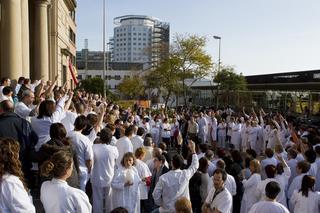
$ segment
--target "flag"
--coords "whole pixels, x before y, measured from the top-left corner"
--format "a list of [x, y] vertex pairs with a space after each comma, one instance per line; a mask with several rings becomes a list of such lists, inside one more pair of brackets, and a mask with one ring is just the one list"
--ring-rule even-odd
[[75, 84], [78, 85], [77, 75], [75, 71], [75, 69], [71, 61], [71, 57], [69, 60], [69, 68], [71, 75], [72, 78]]

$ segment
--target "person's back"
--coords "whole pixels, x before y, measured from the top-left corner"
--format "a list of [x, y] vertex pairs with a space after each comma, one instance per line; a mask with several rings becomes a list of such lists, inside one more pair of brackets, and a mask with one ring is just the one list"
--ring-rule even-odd
[[269, 201], [260, 201], [252, 206], [249, 212], [250, 213], [289, 213], [288, 209], [284, 206], [281, 204], [277, 202]]
[[88, 205], [84, 205], [89, 203], [88, 197], [85, 193], [78, 189], [69, 186], [66, 181], [61, 180], [53, 178], [51, 181], [47, 181], [42, 184], [41, 189], [41, 200], [44, 206], [45, 211], [48, 213], [75, 212], [73, 213], [82, 212], [90, 212], [92, 208]]
[[294, 213], [299, 213], [301, 212], [306, 213], [310, 213], [319, 212], [320, 210], [319, 206], [320, 204], [320, 192], [315, 192], [309, 191], [308, 193], [308, 197], [302, 195], [302, 192], [294, 191], [293, 195], [291, 198], [290, 202], [292, 202], [294, 206]]
[[172, 161], [172, 165], [174, 170], [172, 170], [167, 173], [160, 176], [159, 180], [153, 192], [153, 197], [156, 204], [160, 206], [160, 212], [174, 212], [174, 204], [176, 200], [182, 197], [187, 197], [185, 198], [190, 199], [189, 192], [189, 181], [193, 175], [197, 170], [199, 166], [198, 158], [195, 152], [195, 146], [193, 142], [189, 142], [189, 146], [193, 154], [192, 157], [192, 163], [188, 169], [183, 170], [179, 169], [183, 166], [183, 160], [182, 156], [178, 155], [174, 156]]
[[281, 191], [280, 184], [275, 181], [269, 181], [271, 182], [267, 183], [264, 191], [265, 195], [265, 199], [253, 205], [250, 210], [249, 213], [289, 213], [288, 209], [285, 206], [275, 200]]

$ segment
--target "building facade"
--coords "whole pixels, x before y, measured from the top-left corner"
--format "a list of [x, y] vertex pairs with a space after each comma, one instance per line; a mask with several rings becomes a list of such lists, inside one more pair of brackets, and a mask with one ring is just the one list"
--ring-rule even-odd
[[4, 0], [0, 2], [1, 11], [0, 28], [0, 77], [8, 76], [12, 79], [16, 79], [22, 76], [33, 79], [53, 80], [55, 75], [59, 74], [59, 85], [71, 79], [68, 69], [69, 60], [75, 62], [76, 48], [75, 41], [76, 31], [75, 14], [76, 4], [76, 0], [61, 0], [57, 1], [51, 0]]
[[[107, 52], [106, 55], [106, 61], [107, 59], [105, 78], [106, 83], [111, 91], [116, 92], [118, 86], [122, 81], [122, 80], [126, 78], [130, 78], [136, 75], [140, 75], [144, 73], [144, 70], [148, 69], [147, 65], [142, 63], [115, 62], [110, 62], [111, 52]], [[78, 80], [80, 80], [97, 77], [104, 79], [103, 68], [104, 63], [103, 60], [103, 51], [90, 51], [87, 49], [82, 49], [81, 51], [77, 51], [76, 56], [76, 61], [78, 77]]]
[[159, 19], [153, 17], [138, 15], [127, 15], [114, 18], [114, 24], [117, 25], [114, 29], [114, 37], [110, 40], [112, 52], [112, 62], [124, 62], [143, 63], [151, 65], [155, 65], [157, 63], [163, 58], [167, 57], [169, 53], [169, 36], [170, 28], [168, 23], [160, 21]]

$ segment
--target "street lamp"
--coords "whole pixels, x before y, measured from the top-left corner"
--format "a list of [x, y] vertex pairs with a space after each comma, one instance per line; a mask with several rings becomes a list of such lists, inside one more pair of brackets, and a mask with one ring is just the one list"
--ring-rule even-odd
[[221, 37], [217, 36], [213, 36], [214, 39], [219, 40], [219, 50], [218, 65], [218, 71], [220, 71], [221, 59], [220, 60], [221, 52]]
[[105, 82], [106, 78], [106, 59], [105, 42], [105, 18], [106, 20], [105, 11], [105, 0], [103, 0], [103, 97], [106, 98], [106, 80]]
[[[220, 72], [221, 60], [220, 55], [221, 57], [221, 37], [217, 36], [213, 36], [214, 39], [219, 40], [219, 50], [218, 65], [218, 72]], [[217, 85], [217, 89], [216, 100], [216, 107], [218, 110], [219, 100], [218, 102], [219, 90], [219, 85]]]

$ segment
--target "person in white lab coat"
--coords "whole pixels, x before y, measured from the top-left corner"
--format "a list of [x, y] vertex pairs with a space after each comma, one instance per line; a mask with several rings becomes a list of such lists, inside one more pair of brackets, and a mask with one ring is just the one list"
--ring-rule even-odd
[[119, 167], [121, 167], [121, 162], [123, 157], [125, 153], [129, 152], [133, 152], [133, 146], [131, 140], [132, 137], [134, 132], [134, 126], [129, 126], [125, 131], [125, 136], [122, 137], [117, 141], [116, 146], [118, 150], [119, 154], [119, 156], [117, 160], [116, 165]]
[[121, 166], [116, 170], [115, 174], [111, 183], [112, 189], [112, 200], [113, 208], [122, 207], [126, 208], [129, 213], [140, 213], [140, 195], [139, 186], [141, 182], [137, 169], [134, 166], [135, 162], [135, 158], [132, 152], [128, 152], [124, 154], [124, 155], [121, 161]]
[[86, 118], [84, 115], [80, 115], [80, 116], [76, 118], [74, 125], [75, 127], [74, 131], [70, 132], [68, 136], [72, 142], [73, 149], [74, 149], [78, 157], [79, 161], [79, 168], [80, 172], [79, 176], [80, 180], [80, 189], [84, 191], [89, 178], [89, 174], [91, 171], [92, 166], [93, 162], [93, 155], [92, 144], [88, 138], [88, 137], [84, 136], [81, 132], [86, 126]]
[[200, 143], [206, 143], [207, 141], [208, 127], [208, 123], [202, 112], [200, 112], [200, 116], [198, 120], [199, 130], [198, 136]]
[[252, 206], [252, 207], [249, 212], [250, 213], [289, 213], [289, 210], [284, 206], [276, 201], [278, 196], [278, 195], [281, 191], [280, 185], [277, 182], [273, 181], [272, 181], [267, 184], [266, 185], [264, 195], [265, 193], [266, 197], [265, 200], [260, 201]]
[[236, 118], [235, 122], [231, 130], [232, 130], [231, 137], [231, 145], [232, 143], [235, 150], [240, 150], [241, 138], [241, 125], [242, 125], [238, 120], [238, 118]]
[[135, 168], [137, 169], [140, 179], [145, 181], [139, 185], [140, 194], [141, 206], [141, 211], [146, 212], [147, 208], [148, 190], [151, 183], [151, 179], [152, 175], [150, 170], [148, 166], [143, 160], [146, 153], [145, 148], [143, 147], [139, 147], [135, 152], [136, 161], [135, 162]]
[[96, 213], [109, 212], [113, 209], [112, 206], [111, 193], [112, 195], [111, 188], [111, 182], [113, 178], [114, 174], [116, 160], [119, 155], [117, 148], [114, 146], [110, 145], [112, 137], [112, 132], [109, 128], [105, 128], [100, 131], [100, 136], [99, 143], [93, 145], [93, 150], [94, 162], [91, 175], [92, 192], [93, 208], [93, 212]]
[[271, 182], [277, 182], [280, 188], [280, 192], [279, 190], [278, 195], [276, 198], [277, 202], [281, 203], [282, 205], [287, 206], [286, 198], [285, 193], [285, 189], [276, 178], [276, 166], [272, 165], [269, 165], [265, 167], [265, 172], [268, 178], [262, 181], [257, 185], [255, 195], [257, 196], [258, 200], [260, 200], [262, 201], [266, 199], [266, 185]]
[[249, 166], [251, 174], [251, 175], [248, 180], [245, 179], [241, 182], [243, 183], [244, 191], [243, 197], [241, 203], [241, 207], [240, 212], [243, 213], [248, 213], [253, 204], [257, 202], [259, 200], [258, 199], [255, 194], [255, 191], [257, 186], [261, 181], [260, 168], [260, 164], [258, 160], [255, 159], [250, 161], [250, 166]]
[[306, 161], [302, 161], [298, 162], [296, 170], [297, 172], [297, 176], [294, 178], [289, 186], [288, 190], [287, 197], [290, 198], [292, 197], [294, 190], [299, 190], [301, 187], [302, 179], [304, 175], [308, 174], [308, 172], [310, 168], [310, 163], [309, 163]]
[[[235, 196], [237, 192], [237, 186], [234, 178], [231, 174], [230, 176], [227, 172], [227, 177], [225, 181], [224, 180], [224, 185], [226, 189], [230, 192], [232, 196]], [[218, 168], [224, 170], [225, 170], [226, 165], [224, 161], [222, 160], [218, 160], [216, 164], [217, 170]]]
[[145, 129], [141, 127], [138, 128], [137, 126], [137, 133], [131, 140], [133, 146], [133, 150], [134, 154], [135, 152], [138, 148], [145, 146], [143, 145], [144, 139], [142, 138], [145, 133]]
[[291, 205], [292, 203], [293, 211], [295, 213], [311, 213], [320, 212], [320, 192], [314, 191], [315, 179], [316, 178], [310, 175], [304, 175], [301, 186], [300, 190], [295, 190], [292, 197], [290, 199]]
[[66, 179], [72, 174], [73, 162], [72, 155], [69, 153], [63, 151], [59, 151], [52, 155], [51, 159], [43, 163], [41, 167], [41, 172], [43, 176], [53, 176], [52, 180], [46, 181], [42, 184], [40, 194], [40, 198], [44, 208], [45, 212], [50, 213], [60, 213], [64, 212], [77, 213], [84, 213], [91, 212], [92, 207], [86, 194], [82, 191], [78, 189], [72, 187], [67, 184]]
[[206, 200], [202, 206], [202, 212], [205, 213], [219, 212], [224, 213], [231, 213], [232, 211], [232, 196], [228, 190], [226, 188], [224, 184], [227, 178], [227, 174], [224, 170], [220, 169], [216, 169], [214, 173], [213, 180], [213, 186], [214, 186], [210, 191], [206, 199]]
[[[62, 96], [58, 101], [56, 105], [55, 102], [51, 100], [46, 100], [42, 102], [41, 103], [39, 107], [39, 112], [37, 117], [32, 117], [31, 122], [32, 129], [35, 131], [38, 136], [38, 141], [35, 147], [36, 151], [38, 151], [42, 145], [49, 141], [50, 139], [49, 131], [52, 123], [61, 122], [65, 115], [64, 107], [65, 107], [66, 96]], [[67, 108], [71, 103], [73, 92], [70, 92], [68, 101], [66, 105]]]
[[0, 212], [3, 213], [17, 212], [18, 213], [35, 213], [35, 208], [33, 205], [31, 197], [28, 194], [28, 190], [24, 182], [24, 179], [19, 158], [19, 151], [20, 147], [18, 142], [17, 142], [12, 139], [4, 139], [0, 141]]
[[172, 170], [161, 176], [158, 181], [152, 194], [155, 204], [160, 206], [159, 213], [166, 212], [175, 212], [174, 204], [179, 198], [184, 197], [190, 200], [189, 191], [189, 181], [194, 174], [197, 170], [199, 166], [198, 158], [196, 154], [195, 147], [195, 143], [189, 140], [189, 148], [192, 154], [192, 163], [188, 169], [181, 170], [184, 161], [182, 155], [175, 155], [172, 160]]

